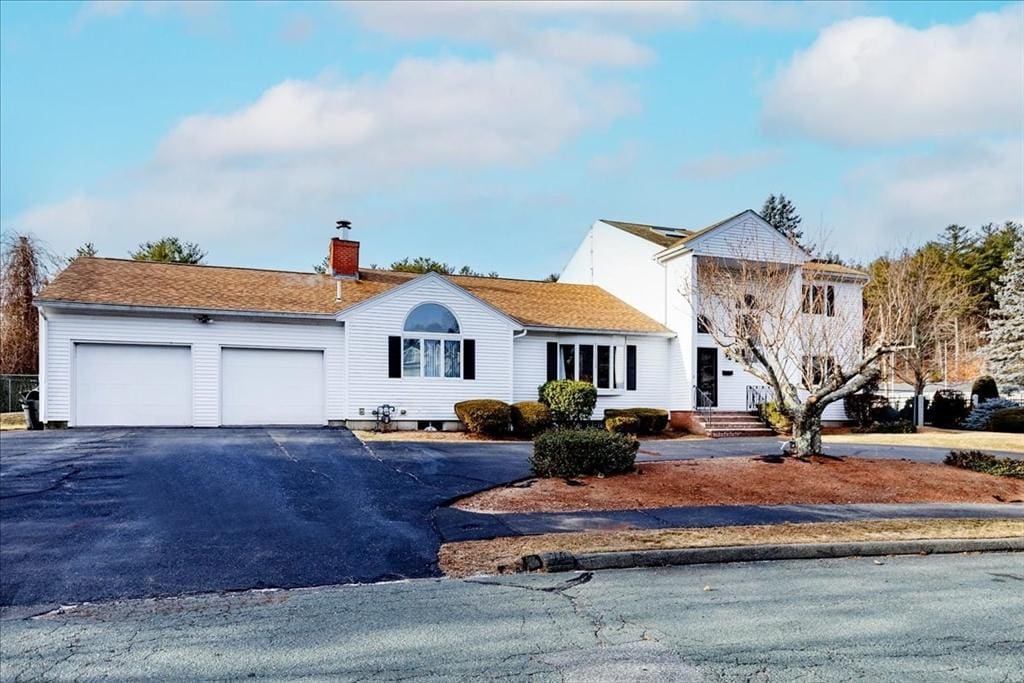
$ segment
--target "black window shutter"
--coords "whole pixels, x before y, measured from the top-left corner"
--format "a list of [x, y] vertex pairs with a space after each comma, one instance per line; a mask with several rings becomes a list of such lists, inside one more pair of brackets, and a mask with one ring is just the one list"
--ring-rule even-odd
[[547, 342], [547, 380], [550, 381], [557, 380], [558, 376], [558, 344], [555, 342]]
[[475, 344], [475, 340], [471, 339], [463, 339], [463, 378], [466, 380], [475, 380], [475, 369], [476, 363]]
[[827, 288], [827, 316], [835, 316], [835, 294], [833, 286], [829, 285]]
[[402, 369], [401, 354], [401, 336], [389, 336], [388, 341], [388, 350], [389, 354], [388, 365], [388, 376], [391, 378], [400, 378]]
[[634, 345], [627, 345], [626, 350], [626, 390], [636, 390], [637, 386], [637, 347]]

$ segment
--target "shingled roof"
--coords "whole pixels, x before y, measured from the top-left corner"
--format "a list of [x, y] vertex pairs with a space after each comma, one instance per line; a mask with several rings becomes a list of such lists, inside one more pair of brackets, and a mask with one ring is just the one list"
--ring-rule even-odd
[[662, 247], [669, 247], [692, 234], [692, 231], [686, 229], [613, 220], [601, 219], [601, 222], [647, 240]]
[[[360, 270], [359, 280], [341, 280], [341, 301], [336, 301], [336, 280], [324, 274], [85, 257], [76, 259], [37, 297], [40, 303], [66, 303], [240, 312], [332, 315], [414, 279], [418, 274], [392, 271]], [[445, 276], [448, 280], [526, 326], [608, 331], [666, 333], [665, 327], [597, 286], [485, 277]]]

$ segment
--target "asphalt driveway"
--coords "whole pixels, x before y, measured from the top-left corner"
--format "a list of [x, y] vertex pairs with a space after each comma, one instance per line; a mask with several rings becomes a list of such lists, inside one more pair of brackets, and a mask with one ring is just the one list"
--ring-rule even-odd
[[456, 496], [527, 475], [526, 449], [509, 452], [498, 445], [445, 454], [420, 444], [383, 444], [369, 452], [349, 431], [337, 429], [220, 429], [78, 430], [3, 434], [0, 446], [0, 606], [37, 605], [236, 589], [309, 586], [437, 575], [436, 556], [440, 540], [433, 526], [433, 509]]

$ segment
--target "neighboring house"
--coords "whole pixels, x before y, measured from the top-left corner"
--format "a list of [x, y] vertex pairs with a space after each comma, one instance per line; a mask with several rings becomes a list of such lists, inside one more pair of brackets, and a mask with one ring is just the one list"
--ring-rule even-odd
[[[597, 285], [674, 331], [664, 375], [669, 378], [668, 403], [676, 423], [685, 423], [695, 404], [698, 387], [716, 411], [747, 411], [755, 408], [751, 401], [768, 393], [763, 381], [747, 372], [742, 365], [730, 359], [702, 326], [689, 301], [699, 298], [696, 264], [699, 259], [729, 260], [738, 258], [792, 264], [794, 273], [794, 291], [801, 292], [805, 286], [818, 288], [823, 306], [808, 313], [811, 318], [841, 315], [850, 325], [850, 342], [860, 349], [862, 324], [862, 290], [868, 279], [863, 272], [839, 265], [814, 261], [807, 252], [784, 237], [754, 211], [747, 210], [698, 231], [609, 220], [596, 221], [561, 274], [559, 282]], [[826, 408], [824, 419], [834, 421], [847, 419], [841, 401]]]
[[[387, 403], [396, 409], [393, 419], [400, 428], [455, 427], [454, 403], [467, 399], [536, 400], [538, 387], [549, 379], [571, 377], [593, 382], [598, 390], [597, 418], [609, 407], [666, 407], [682, 422], [693, 408], [694, 372], [709, 389], [712, 369], [720, 408], [744, 410], [744, 389], [754, 381], [715, 351], [714, 368], [706, 349], [713, 346], [697, 329], [670, 280], [678, 268], [739, 228], [771, 241], [777, 233], [751, 211], [697, 233], [602, 221], [596, 222], [558, 283], [496, 278], [415, 274], [359, 268], [359, 243], [347, 238], [330, 240], [330, 275], [79, 257], [39, 295], [41, 418], [50, 426], [129, 425], [221, 426], [267, 424], [372, 425], [374, 410]], [[807, 269], [817, 268], [849, 297], [858, 296], [863, 276], [847, 269], [818, 267], [796, 248], [790, 255]]]

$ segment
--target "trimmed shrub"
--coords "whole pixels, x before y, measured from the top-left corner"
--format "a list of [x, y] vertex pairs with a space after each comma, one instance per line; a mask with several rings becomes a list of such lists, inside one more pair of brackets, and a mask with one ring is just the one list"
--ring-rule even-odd
[[882, 433], [887, 434], [916, 433], [916, 428], [912, 421], [908, 420], [896, 420], [890, 421], [876, 422], [864, 428], [857, 430], [861, 433]]
[[512, 428], [514, 435], [525, 437], [532, 437], [552, 427], [552, 420], [550, 411], [546, 405], [538, 401], [525, 401], [512, 404], [510, 408]]
[[538, 390], [540, 402], [548, 406], [554, 424], [559, 427], [579, 427], [590, 421], [597, 402], [597, 389], [592, 383], [572, 380], [555, 380], [544, 383]]
[[771, 401], [758, 405], [758, 412], [761, 419], [772, 427], [778, 434], [790, 434], [792, 430], [792, 422], [790, 418], [781, 411], [777, 402]]
[[980, 404], [974, 408], [963, 422], [963, 427], [972, 430], [981, 430], [992, 429], [990, 424], [994, 414], [1000, 411], [1010, 409], [1017, 408], [1016, 404], [1006, 399], [995, 398]]
[[869, 427], [875, 422], [890, 422], [898, 419], [897, 413], [889, 405], [886, 397], [873, 393], [857, 393], [844, 397], [844, 407], [847, 415], [854, 423], [857, 428], [864, 429]]
[[968, 407], [962, 392], [954, 390], [937, 390], [931, 402], [930, 409], [931, 424], [936, 427], [945, 428], [957, 428], [968, 414]]
[[1024, 433], [1024, 408], [1016, 407], [998, 410], [993, 413], [989, 422], [989, 430], [999, 432]]
[[604, 414], [607, 424], [607, 419], [627, 416], [636, 418], [638, 425], [637, 434], [648, 435], [658, 434], [664, 431], [668, 425], [669, 414], [666, 410], [651, 408], [628, 408], [626, 409], [605, 409]]
[[613, 417], [606, 417], [604, 423], [606, 428], [609, 432], [613, 432], [621, 434], [630, 434], [635, 435], [640, 433], [641, 426], [640, 419], [633, 415], [618, 415]]
[[979, 404], [999, 397], [998, 388], [995, 380], [992, 376], [984, 375], [975, 380], [972, 386], [971, 392], [972, 396], [977, 396]]
[[508, 434], [511, 418], [510, 406], [502, 401], [490, 399], [478, 399], [455, 403], [454, 411], [469, 433], [497, 436]]
[[638, 444], [637, 440], [627, 435], [610, 432], [605, 430], [588, 428], [584, 429], [553, 429], [539, 435], [534, 441], [534, 450], [530, 461], [534, 474], [539, 477], [558, 477], [567, 478], [590, 475], [609, 475], [633, 471]]
[[944, 464], [956, 467], [999, 476], [1006, 476], [1024, 479], [1024, 459], [998, 458], [977, 450], [953, 450], [944, 460]]

